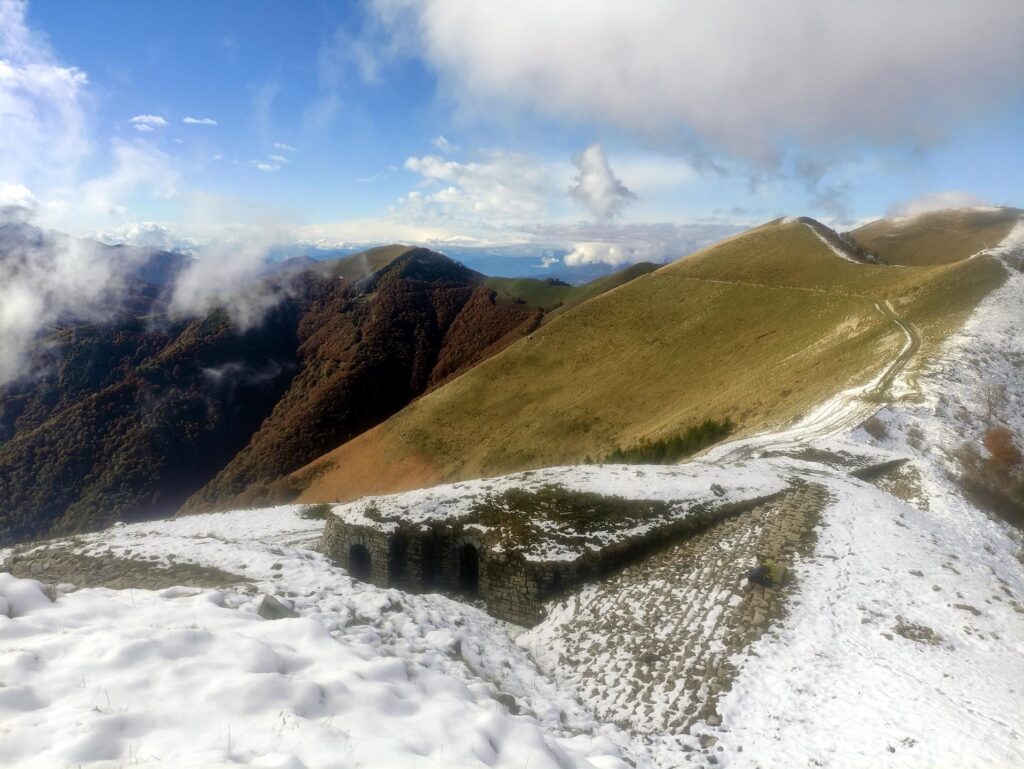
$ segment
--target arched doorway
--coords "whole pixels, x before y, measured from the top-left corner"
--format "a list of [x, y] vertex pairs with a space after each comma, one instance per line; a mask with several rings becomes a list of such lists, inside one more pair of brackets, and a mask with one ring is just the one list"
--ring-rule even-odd
[[468, 595], [477, 595], [479, 591], [479, 553], [476, 547], [469, 543], [462, 545], [459, 551], [459, 590]]
[[370, 553], [366, 546], [360, 543], [355, 543], [350, 546], [348, 561], [348, 571], [351, 576], [362, 581], [368, 581], [371, 573], [371, 558]]

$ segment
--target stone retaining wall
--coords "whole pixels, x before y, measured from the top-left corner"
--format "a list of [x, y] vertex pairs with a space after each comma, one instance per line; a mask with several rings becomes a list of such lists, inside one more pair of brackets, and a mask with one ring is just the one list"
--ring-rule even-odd
[[392, 586], [409, 591], [440, 591], [482, 599], [492, 616], [529, 627], [545, 619], [544, 603], [575, 586], [611, 574], [727, 518], [740, 514], [779, 497], [782, 493], [734, 503], [692, 510], [688, 515], [666, 525], [611, 544], [598, 551], [588, 551], [574, 560], [528, 561], [520, 552], [491, 549], [473, 529], [466, 529], [460, 521], [422, 525], [399, 523], [390, 532], [367, 525], [347, 523], [335, 515], [328, 516], [320, 549], [356, 578], [384, 587]]

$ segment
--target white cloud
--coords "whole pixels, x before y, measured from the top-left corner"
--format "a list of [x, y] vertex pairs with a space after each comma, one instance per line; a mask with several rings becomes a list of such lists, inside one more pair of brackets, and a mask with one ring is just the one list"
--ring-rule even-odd
[[96, 234], [96, 239], [111, 245], [119, 244], [152, 248], [183, 253], [190, 253], [197, 249], [197, 244], [193, 241], [178, 237], [173, 228], [164, 223], [145, 221], [134, 221], [121, 224], [111, 229]]
[[442, 153], [446, 154], [450, 154], [457, 151], [459, 147], [453, 144], [443, 135], [439, 135], [431, 140], [431, 145], [433, 146]]
[[973, 194], [957, 191], [947, 191], [924, 195], [896, 206], [891, 207], [887, 212], [887, 216], [894, 217], [909, 217], [945, 209], [982, 207], [990, 205], [986, 200]]
[[114, 167], [109, 174], [91, 180], [82, 185], [79, 195], [80, 201], [76, 207], [77, 213], [87, 216], [92, 227], [105, 226], [105, 220], [120, 220], [127, 215], [127, 199], [142, 191], [164, 201], [176, 196], [179, 177], [169, 156], [141, 140], [134, 142], [114, 140], [112, 144]]
[[534, 235], [539, 241], [555, 244], [568, 244], [569, 252], [564, 258], [565, 265], [572, 266], [599, 263], [617, 266], [647, 261], [657, 263], [671, 261], [713, 244], [742, 230], [744, 226], [727, 224], [638, 224], [618, 225], [605, 223], [565, 226], [547, 226], [535, 229]]
[[404, 168], [422, 176], [427, 193], [416, 190], [400, 199], [396, 212], [415, 221], [443, 220], [456, 221], [487, 227], [514, 225], [545, 215], [552, 188], [548, 170], [544, 165], [520, 154], [493, 150], [481, 155], [479, 160], [467, 162], [452, 161], [437, 155], [407, 158]]
[[589, 145], [582, 153], [574, 157], [573, 161], [579, 173], [573, 181], [569, 194], [575, 201], [583, 206], [596, 218], [600, 220], [610, 219], [620, 212], [623, 206], [636, 196], [617, 178], [610, 167], [605, 152], [599, 143]]
[[281, 164], [271, 161], [252, 161], [253, 164], [258, 170], [266, 172], [275, 172], [281, 169]]
[[211, 126], [218, 126], [218, 121], [208, 117], [198, 118], [187, 116], [182, 121], [183, 123], [188, 125]]
[[27, 27], [25, 18], [27, 5], [16, 0], [0, 1], [0, 179], [37, 186], [29, 179], [63, 182], [69, 179], [89, 149], [86, 114], [83, 104], [88, 78], [79, 68], [62, 66], [46, 41]]
[[0, 224], [9, 223], [25, 223], [32, 220], [39, 206], [38, 202], [28, 188], [20, 184], [11, 184], [0, 181]]
[[288, 292], [288, 284], [272, 286], [258, 280], [265, 270], [270, 246], [280, 237], [276, 232], [256, 226], [245, 232], [213, 240], [202, 245], [193, 252], [195, 258], [178, 277], [172, 292], [169, 311], [173, 317], [188, 317], [201, 316], [215, 309], [223, 308], [242, 331], [260, 324], [267, 312], [277, 305]]
[[769, 165], [792, 143], [834, 149], [849, 141], [933, 141], [949, 125], [971, 118], [980, 110], [1002, 107], [1018, 91], [1024, 56], [1019, 34], [1024, 25], [1024, 3], [1001, 0], [863, 0], [856, 2], [800, 0], [734, 5], [715, 0], [614, 2], [527, 0], [515, 3], [468, 3], [454, 0], [375, 0], [376, 23], [390, 27], [394, 36], [415, 45], [466, 110], [480, 113], [517, 106], [571, 122], [598, 121], [668, 147], [685, 147], [694, 136], [705, 146]]
[[159, 128], [166, 127], [168, 124], [165, 118], [156, 115], [144, 114], [133, 116], [129, 121], [137, 131], [144, 132], [151, 132]]
[[281, 142], [275, 142], [272, 146], [276, 149], [289, 152], [297, 152], [296, 148], [288, 144]]
[[281, 155], [272, 154], [267, 156], [269, 160], [279, 164], [284, 164], [289, 162], [289, 158]]

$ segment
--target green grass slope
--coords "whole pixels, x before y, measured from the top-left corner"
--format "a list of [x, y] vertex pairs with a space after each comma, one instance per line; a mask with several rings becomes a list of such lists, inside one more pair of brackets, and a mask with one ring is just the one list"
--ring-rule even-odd
[[1003, 280], [1003, 270], [992, 258], [914, 269], [851, 263], [837, 256], [806, 223], [791, 221], [768, 224], [626, 283], [561, 315], [509, 348], [402, 410], [390, 419], [295, 473], [291, 481], [304, 489], [302, 500], [333, 500], [451, 480], [602, 457], [615, 447], [674, 435], [706, 419], [732, 419], [741, 434], [789, 422], [840, 389], [875, 374], [903, 345], [905, 337], [874, 305], [883, 300], [921, 328], [926, 348], [941, 339], [983, 294]]
[[323, 262], [324, 268], [330, 275], [356, 282], [382, 269], [407, 252], [413, 250], [411, 246], [392, 244], [373, 248], [344, 257], [329, 261]]
[[659, 265], [644, 262], [636, 264], [581, 285], [569, 285], [561, 282], [530, 278], [485, 277], [483, 283], [493, 289], [502, 297], [546, 310], [544, 323], [586, 301], [627, 283], [636, 278], [658, 269]]
[[880, 257], [883, 262], [891, 265], [922, 266], [946, 264], [966, 259], [982, 250], [996, 246], [1002, 241], [1020, 218], [1022, 211], [1011, 208], [980, 208], [939, 211], [906, 218], [876, 220], [853, 231], [849, 234], [859, 245]]

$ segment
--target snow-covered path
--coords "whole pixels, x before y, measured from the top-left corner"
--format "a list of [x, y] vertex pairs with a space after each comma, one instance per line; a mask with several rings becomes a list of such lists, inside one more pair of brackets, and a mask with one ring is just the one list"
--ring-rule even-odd
[[757, 457], [767, 451], [774, 453], [793, 452], [816, 441], [830, 438], [848, 431], [876, 412], [881, 402], [889, 396], [896, 381], [920, 349], [921, 339], [916, 327], [898, 316], [889, 304], [880, 302], [875, 305], [877, 310], [886, 317], [905, 335], [906, 343], [896, 355], [875, 378], [868, 382], [840, 392], [816, 408], [793, 426], [779, 431], [766, 432], [720, 444], [711, 448], [702, 456], [701, 461], [710, 465], [742, 462]]

